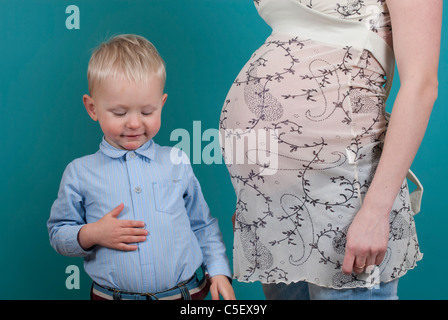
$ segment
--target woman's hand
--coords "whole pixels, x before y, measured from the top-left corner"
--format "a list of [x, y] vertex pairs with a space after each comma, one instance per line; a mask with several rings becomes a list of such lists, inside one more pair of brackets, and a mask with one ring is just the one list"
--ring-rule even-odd
[[359, 274], [364, 272], [365, 268], [374, 265], [379, 265], [384, 258], [387, 248], [390, 228], [389, 223], [389, 214], [379, 214], [369, 209], [362, 208], [355, 217], [347, 233], [346, 241], [345, 256], [342, 267], [342, 271], [347, 274], [354, 272]]

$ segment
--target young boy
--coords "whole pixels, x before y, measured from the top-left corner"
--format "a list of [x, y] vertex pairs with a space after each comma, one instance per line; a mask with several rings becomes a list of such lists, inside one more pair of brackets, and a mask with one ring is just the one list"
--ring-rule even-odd
[[67, 167], [63, 175], [57, 199], [53, 204], [47, 225], [51, 244], [59, 254], [70, 256], [84, 257], [85, 270], [93, 280], [91, 299], [203, 299], [207, 293], [208, 286], [203, 278], [200, 282], [195, 272], [202, 265], [210, 276], [210, 291], [213, 299], [234, 299], [234, 293], [228, 278], [231, 274], [217, 220], [211, 217], [199, 185], [186, 156], [180, 164], [173, 164], [170, 158], [173, 148], [159, 146], [152, 139], [160, 129], [162, 108], [167, 98], [163, 91], [166, 77], [164, 63], [154, 46], [144, 38], [134, 35], [120, 35], [101, 45], [93, 54], [89, 63], [88, 72], [89, 95], [83, 95], [84, 105], [91, 118], [99, 123], [104, 135], [98, 152], [72, 161]]

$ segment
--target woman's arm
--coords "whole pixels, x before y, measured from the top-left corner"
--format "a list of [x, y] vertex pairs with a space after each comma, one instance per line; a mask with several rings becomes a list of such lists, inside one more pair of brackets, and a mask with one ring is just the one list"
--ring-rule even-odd
[[392, 23], [395, 56], [401, 84], [392, 112], [381, 158], [376, 173], [364, 200], [362, 207], [356, 216], [348, 232], [345, 257], [342, 268], [345, 273], [358, 272], [363, 272], [365, 266], [380, 264], [386, 252], [389, 235], [389, 214], [395, 199], [417, 152], [423, 138], [438, 91], [438, 83], [437, 76], [440, 46], [442, 15], [442, 0], [387, 0]]

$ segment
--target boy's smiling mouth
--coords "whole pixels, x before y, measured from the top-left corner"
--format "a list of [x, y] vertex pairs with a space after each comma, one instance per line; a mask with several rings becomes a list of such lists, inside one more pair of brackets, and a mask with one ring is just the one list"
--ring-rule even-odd
[[122, 135], [126, 138], [133, 139], [141, 138], [139, 137], [143, 136], [143, 134], [138, 134], [134, 135]]

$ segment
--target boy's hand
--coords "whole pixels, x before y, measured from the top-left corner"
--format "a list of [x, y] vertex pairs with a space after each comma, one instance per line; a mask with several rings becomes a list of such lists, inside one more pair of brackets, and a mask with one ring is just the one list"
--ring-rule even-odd
[[78, 241], [83, 249], [87, 249], [95, 245], [99, 245], [104, 247], [126, 251], [132, 251], [138, 249], [137, 245], [132, 245], [129, 243], [138, 243], [146, 240], [147, 230], [142, 229], [145, 225], [143, 221], [123, 220], [116, 219], [124, 207], [123, 203], [119, 205], [96, 222], [84, 225], [80, 230], [78, 234]]
[[224, 299], [225, 300], [236, 300], [233, 288], [229, 281], [227, 277], [223, 275], [217, 275], [215, 276], [210, 278], [210, 290], [211, 296], [213, 300], [219, 300], [219, 296], [221, 293], [221, 295]]

